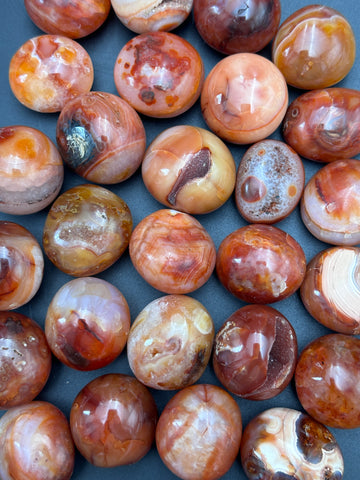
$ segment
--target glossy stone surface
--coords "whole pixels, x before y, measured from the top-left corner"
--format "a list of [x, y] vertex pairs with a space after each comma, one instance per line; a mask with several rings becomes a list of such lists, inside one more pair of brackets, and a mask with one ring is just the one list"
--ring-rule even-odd
[[336, 333], [317, 338], [308, 344], [301, 352], [295, 372], [295, 380], [296, 390], [299, 400], [303, 407], [313, 418], [330, 427], [339, 428], [360, 428], [360, 411], [359, 396], [360, 374], [359, 368], [360, 356], [360, 339], [353, 336]]
[[177, 35], [167, 32], [151, 32], [135, 36], [124, 45], [117, 56], [114, 68], [114, 79], [116, 88], [120, 96], [139, 112], [150, 117], [161, 118], [175, 117], [188, 110], [198, 99], [203, 85], [204, 69], [202, 60], [198, 52], [188, 41]]
[[282, 131], [285, 141], [295, 149], [302, 157], [321, 162], [330, 162], [335, 160], [353, 157], [360, 153], [360, 91], [352, 89], [335, 87], [326, 89], [314, 90], [303, 94], [296, 98], [289, 106], [284, 119]]
[[124, 374], [105, 374], [89, 382], [77, 395], [72, 405], [70, 413], [70, 425], [75, 444], [82, 455], [92, 464], [99, 467], [112, 467], [134, 463], [138, 461], [148, 453], [154, 440], [157, 417], [157, 411], [155, 403], [148, 389], [135, 378]]
[[17, 312], [6, 312], [0, 311], [0, 409], [5, 409], [30, 402], [41, 392], [47, 381], [50, 373], [52, 362], [51, 353], [46, 340], [44, 332], [36, 322], [30, 318]]
[[31, 232], [17, 223], [5, 221], [0, 221], [0, 311], [12, 310], [18, 308], [27, 303], [34, 297], [40, 287], [43, 278], [44, 264], [43, 254], [40, 246], [38, 242]]
[[328, 328], [340, 333], [360, 335], [360, 248], [354, 247], [337, 246], [322, 251], [315, 255], [308, 264], [306, 274], [300, 289], [301, 297], [304, 305], [310, 314], [319, 322]]
[[199, 214], [208, 213], [222, 206], [229, 198], [233, 192], [235, 184], [236, 168], [234, 159], [229, 149], [222, 140], [212, 133], [205, 129], [188, 125], [179, 125], [167, 129], [160, 133], [148, 147], [142, 165], [142, 177], [145, 185], [149, 191], [159, 202], [168, 207], [192, 214]]
[[142, 122], [136, 111], [126, 102], [117, 96], [109, 93], [92, 91], [81, 95], [68, 102], [62, 110], [57, 122], [56, 133], [56, 140], [63, 160], [69, 167], [88, 181], [104, 184], [113, 184], [124, 181], [134, 174], [142, 162], [146, 145], [146, 133]]
[[184, 295], [167, 295], [156, 299], [146, 305], [132, 323], [127, 344], [127, 354], [130, 367], [135, 376], [144, 384], [149, 387], [161, 390], [173, 390], [183, 388], [196, 382], [202, 375], [209, 361], [213, 346], [214, 332], [214, 326], [211, 316], [204, 306], [194, 298]]
[[184, 480], [192, 480], [199, 479], [214, 480], [219, 478], [229, 470], [235, 460], [239, 450], [242, 431], [242, 422], [240, 410], [234, 399], [223, 389], [214, 385], [206, 384], [197, 384], [183, 389], [174, 395], [162, 411], [156, 429], [156, 443], [158, 452], [165, 465], [176, 475]]
[[360, 160], [352, 159], [345, 159], [326, 164], [314, 174], [306, 184], [301, 202], [301, 217], [306, 227], [315, 237], [324, 242], [336, 245], [357, 245], [360, 241]]
[[8, 410], [0, 419], [0, 475], [2, 480], [26, 479], [31, 480], [69, 480], [72, 475], [75, 457], [75, 452], [68, 422], [64, 414], [55, 406], [50, 403], [41, 401], [34, 401]]
[[290, 296], [301, 286], [306, 270], [306, 258], [301, 246], [292, 236], [280, 229], [271, 225], [251, 224], [240, 228], [227, 235], [221, 243], [217, 253], [216, 272], [220, 281], [227, 290], [238, 298], [248, 303], [254, 303], [264, 304], [279, 301]]
[[333, 434], [323, 425], [302, 412], [293, 409], [276, 407], [266, 410], [255, 416], [245, 427], [241, 445], [241, 459], [245, 474], [251, 480], [271, 480], [276, 478], [290, 480], [303, 480], [307, 479], [318, 480], [336, 479], [342, 480], [344, 471], [344, 460], [339, 446]]
[[219, 61], [211, 70], [205, 80], [201, 95], [201, 107], [203, 116], [210, 129], [222, 139], [237, 144], [243, 144], [254, 143], [264, 139], [273, 133], [281, 123], [288, 107], [288, 92], [285, 80], [281, 72], [271, 61], [260, 55], [252, 53], [238, 53], [226, 57]]
[[46, 3], [42, 0], [24, 0], [24, 4], [27, 12], [32, 21], [42, 30], [47, 33], [52, 34], [64, 35], [64, 36], [75, 39], [84, 37], [96, 31], [105, 21], [109, 14], [111, 5], [110, 0], [73, 0], [70, 2], [67, 0], [46, 0]]
[[111, 0], [112, 7], [120, 21], [128, 28], [132, 31], [139, 34], [154, 31], [169, 31], [174, 29], [183, 23], [188, 17], [191, 11], [193, 4], [193, 0], [115, 0]]
[[228, 318], [217, 332], [214, 345], [213, 364], [215, 374], [225, 388], [235, 395], [252, 400], [263, 400], [271, 398], [277, 395], [285, 389], [291, 380], [294, 372], [297, 358], [297, 337], [294, 329], [286, 317], [272, 307], [261, 305], [248, 305], [239, 309]]
[[141, 220], [135, 228], [131, 236], [129, 246], [130, 257], [137, 272], [153, 287], [165, 293], [172, 294], [185, 294], [196, 290], [206, 283], [214, 270], [216, 258], [216, 251], [214, 243], [208, 232], [195, 218], [188, 214], [169, 209], [161, 209], [150, 214]]
[[14, 54], [9, 64], [9, 80], [11, 89], [15, 97], [27, 108], [44, 113], [59, 112], [67, 102], [82, 93], [89, 92], [93, 84], [94, 72], [92, 61], [88, 53], [78, 42], [63, 36], [49, 34], [37, 36], [26, 41]]
[[310, 90], [329, 87], [336, 84], [348, 74], [352, 67], [355, 59], [356, 43], [354, 34], [350, 24], [344, 16], [336, 10], [325, 5], [313, 4], [299, 9], [290, 15], [280, 26], [274, 38], [272, 46], [272, 60], [284, 75], [288, 84], [297, 88]]
[[243, 52], [257, 52], [264, 48], [274, 37], [280, 22], [281, 10], [280, 0], [248, 0], [245, 2], [242, 0], [229, 1], [223, 0], [194, 0], [194, 7], [193, 7], [195, 27], [205, 42], [211, 47], [224, 54], [231, 54]]
[[243, 218], [250, 223], [261, 223], [270, 224], [280, 221], [289, 215], [297, 206], [303, 193], [305, 182], [305, 176], [304, 167], [301, 159], [297, 153], [285, 143], [280, 141], [267, 139], [256, 143], [247, 149], [241, 160], [237, 171], [235, 193], [236, 206]]
[[16, 215], [20, 215], [36, 213], [49, 205], [57, 196], [63, 183], [64, 169], [62, 159], [54, 143], [43, 133], [39, 130], [25, 126], [16, 125], [0, 128], [0, 212]]
[[88, 276], [97, 274], [108, 268], [118, 260], [127, 248], [132, 229], [132, 217], [128, 206], [120, 197], [104, 187], [88, 184], [73, 187], [60, 195], [50, 208], [44, 225], [43, 240], [43, 247], [47, 256], [59, 269], [68, 274], [78, 277]]
[[118, 357], [125, 347], [130, 327], [130, 311], [126, 300], [122, 293], [113, 285], [106, 281], [99, 278], [88, 277], [74, 279], [64, 284], [56, 293], [49, 304], [45, 321], [45, 334], [53, 354], [66, 365], [77, 370], [93, 370], [106, 366]]

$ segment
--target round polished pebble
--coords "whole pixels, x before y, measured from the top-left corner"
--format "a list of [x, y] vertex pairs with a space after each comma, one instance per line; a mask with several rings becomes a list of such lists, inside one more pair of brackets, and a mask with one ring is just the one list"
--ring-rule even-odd
[[202, 375], [209, 361], [213, 346], [214, 332], [214, 325], [209, 313], [201, 303], [195, 299], [185, 295], [168, 295], [152, 301], [143, 309], [132, 323], [127, 344], [127, 354], [130, 367], [136, 378], [149, 387], [161, 390], [173, 390], [183, 388], [196, 382]]
[[30, 402], [42, 391], [49, 377], [52, 364], [51, 352], [48, 346], [44, 332], [36, 322], [30, 318], [17, 312], [12, 312], [0, 311], [0, 409], [5, 409]]
[[339, 428], [360, 428], [360, 411], [359, 396], [360, 374], [359, 366], [360, 362], [360, 339], [354, 336], [335, 333], [322, 336], [309, 343], [301, 352], [295, 372], [295, 381], [297, 396], [303, 408], [316, 420], [330, 427]]
[[301, 202], [301, 217], [308, 230], [318, 239], [329, 244], [340, 245], [357, 245], [360, 241], [360, 160], [354, 159], [345, 159], [326, 164], [314, 174], [306, 184]]
[[267, 139], [250, 146], [243, 156], [240, 162], [237, 173], [235, 192], [236, 205], [242, 217], [250, 223], [263, 223], [270, 224], [280, 221], [289, 215], [297, 206], [303, 193], [305, 182], [305, 173], [302, 161], [298, 154], [286, 144], [280, 141]]
[[214, 344], [213, 363], [215, 374], [225, 388], [235, 395], [252, 400], [263, 400], [275, 397], [285, 389], [293, 377], [297, 358], [297, 337], [294, 329], [288, 320], [279, 312], [271, 307], [264, 305], [247, 305], [234, 312], [223, 324], [217, 333]]
[[82, 388], [73, 402], [70, 413], [70, 426], [75, 444], [81, 454], [92, 464], [98, 467], [108, 468], [135, 463], [144, 457], [150, 449], [154, 441], [156, 424], [158, 416], [155, 402], [149, 390], [135, 378], [124, 374], [114, 373], [101, 375], [92, 380]]
[[227, 201], [233, 192], [235, 184], [236, 170], [235, 161], [228, 147], [217, 136], [205, 129], [188, 125], [178, 125], [165, 130], [157, 136], [147, 149], [142, 165], [142, 177], [145, 185], [154, 198], [165, 206], [191, 214], [199, 214], [208, 213], [217, 209]]
[[177, 35], [167, 32], [151, 32], [135, 36], [124, 45], [117, 56], [114, 68], [114, 79], [116, 88], [120, 96], [139, 112], [150, 117], [161, 118], [175, 117], [187, 111], [198, 100], [203, 85], [204, 67], [202, 60], [198, 52], [188, 41]]
[[224, 287], [237, 298], [248, 303], [263, 304], [277, 302], [290, 296], [299, 288], [304, 278], [306, 269], [306, 260], [304, 252], [299, 243], [290, 235], [284, 231], [274, 226], [262, 224], [252, 224], [240, 228], [227, 235], [221, 243], [217, 252], [216, 269], [217, 276]]
[[333, 434], [323, 425], [304, 413], [293, 409], [276, 407], [264, 411], [254, 417], [245, 427], [242, 440], [240, 453], [242, 465], [247, 478], [251, 480], [271, 480], [275, 479], [298, 480], [310, 479], [315, 480], [342, 480], [344, 471], [344, 462], [341, 450]]
[[53, 297], [47, 310], [45, 322], [45, 334], [52, 352], [59, 360], [69, 367], [85, 371], [93, 370], [104, 367], [116, 359], [123, 350], [126, 344], [130, 327], [130, 312], [126, 299], [116, 287], [108, 282], [99, 278], [87, 277], [72, 280], [68, 282], [59, 289]]
[[117, 96], [109, 93], [92, 91], [81, 95], [68, 102], [62, 110], [57, 122], [56, 133], [56, 138], [60, 153], [65, 163], [78, 174], [89, 181], [104, 184], [113, 184], [121, 182], [133, 175], [140, 165], [144, 156], [146, 145], [146, 133], [142, 122], [136, 111], [126, 102]]
[[111, 6], [110, 0], [45, 0], [24, 0], [24, 4], [27, 12], [33, 22], [43, 31], [50, 34], [56, 34], [75, 39], [84, 37], [96, 31], [105, 21], [109, 14]]
[[75, 461], [75, 450], [67, 418], [55, 405], [44, 401], [34, 401], [26, 404], [9, 409], [0, 419], [0, 476], [2, 480], [24, 479], [29, 480], [71, 480]]
[[5, 221], [0, 221], [0, 311], [13, 310], [22, 306], [29, 302], [35, 295], [38, 291], [43, 280], [44, 262], [43, 254], [40, 246], [37, 240], [27, 229], [16, 223]]
[[214, 270], [216, 258], [216, 249], [212, 239], [204, 227], [193, 217], [186, 213], [170, 209], [161, 209], [150, 214], [141, 220], [135, 228], [131, 236], [129, 246], [130, 257], [137, 272], [153, 287], [165, 293], [172, 294], [185, 294], [195, 291], [206, 283]]
[[310, 90], [329, 87], [341, 81], [350, 71], [355, 61], [356, 43], [355, 37], [350, 24], [344, 16], [336, 10], [325, 5], [313, 4], [299, 9], [290, 15], [280, 26], [274, 38], [272, 46], [272, 58], [274, 63], [284, 75], [288, 84], [296, 88]]
[[226, 57], [219, 61], [212, 69], [205, 80], [201, 95], [201, 107], [203, 116], [210, 129], [222, 139], [237, 144], [243, 144], [254, 143], [264, 139], [273, 133], [281, 123], [288, 107], [288, 92], [285, 80], [279, 69], [269, 60], [259, 54], [249, 53], [238, 53]]
[[177, 476], [184, 480], [197, 480], [201, 479], [212, 480], [218, 479], [228, 471], [234, 462], [239, 450], [242, 432], [242, 421], [240, 409], [234, 399], [224, 390], [218, 386], [207, 384], [197, 384], [183, 389], [176, 393], [167, 404], [160, 415], [156, 430], [156, 443], [158, 452], [165, 465]]
[[131, 213], [127, 204], [114, 193], [104, 187], [89, 184], [75, 186], [61, 194], [52, 205], [45, 220], [43, 235], [43, 247], [47, 256], [57, 268], [66, 273], [78, 277], [83, 277], [98, 274], [114, 264], [121, 256], [128, 246], [133, 224]]
[[55, 145], [45, 134], [38, 130], [27, 126], [16, 125], [0, 128], [0, 211], [6, 213], [17, 215], [31, 214], [42, 210], [55, 200], [62, 186], [64, 174], [64, 169], [62, 159]]
[[360, 92], [354, 89], [334, 88], [315, 90], [303, 94], [296, 98], [289, 106], [284, 119], [282, 131], [285, 141], [297, 151], [302, 157], [321, 162], [330, 162], [335, 160], [353, 157], [360, 153]]
[[245, 2], [241, 0], [226, 1], [222, 0], [194, 0], [194, 7], [193, 7], [195, 27], [205, 42], [211, 47], [224, 54], [231, 54], [243, 52], [250, 52], [254, 53], [259, 51], [269, 44], [275, 35], [280, 22], [281, 10], [280, 0], [248, 0]]
[[154, 31], [169, 31], [174, 29], [183, 23], [188, 17], [191, 11], [193, 4], [193, 0], [116, 0], [110, 0], [116, 15], [123, 24], [132, 31], [139, 34]]
[[9, 80], [11, 89], [15, 97], [27, 108], [44, 113], [59, 112], [67, 102], [82, 93], [89, 92], [93, 84], [94, 72], [92, 61], [88, 53], [78, 42], [63, 36], [47, 34], [35, 37], [30, 39], [23, 44], [12, 57], [9, 68]]
[[330, 329], [340, 333], [349, 334], [360, 334], [360, 247], [345, 247], [338, 246], [321, 251], [313, 257], [307, 266], [306, 274], [300, 289], [301, 297], [304, 305], [310, 314], [319, 322]]

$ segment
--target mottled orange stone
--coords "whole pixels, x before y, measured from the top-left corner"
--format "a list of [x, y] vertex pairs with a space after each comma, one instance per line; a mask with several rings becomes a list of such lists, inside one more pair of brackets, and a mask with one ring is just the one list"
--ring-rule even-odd
[[206, 283], [214, 270], [216, 258], [216, 249], [212, 239], [204, 227], [193, 217], [186, 213], [168, 209], [163, 209], [152, 213], [141, 220], [132, 233], [129, 245], [129, 251], [132, 262], [139, 274], [153, 287], [163, 292], [171, 294], [185, 294], [196, 290]]
[[335, 246], [321, 251], [312, 258], [308, 264], [305, 277], [300, 289], [301, 297], [304, 305], [310, 314], [319, 322], [328, 328], [340, 333], [360, 335], [360, 247]]
[[44, 264], [43, 254], [40, 246], [36, 238], [25, 228], [17, 223], [5, 221], [0, 221], [0, 311], [13, 310], [29, 302], [37, 292], [40, 287], [43, 278]]
[[0, 476], [4, 479], [19, 479], [36, 480], [43, 479], [70, 480], [73, 472], [75, 457], [75, 450], [68, 422], [63, 412], [49, 402], [39, 401], [35, 401], [9, 409], [0, 419]]
[[5, 409], [30, 402], [42, 391], [48, 379], [52, 364], [52, 359], [51, 352], [48, 346], [44, 332], [38, 324], [30, 318], [17, 312], [8, 312], [0, 311], [0, 408]]
[[86, 184], [76, 186], [66, 191], [59, 196], [52, 205], [48, 213], [44, 226], [43, 235], [43, 244], [44, 250], [49, 259], [61, 270], [66, 273], [78, 277], [83, 277], [99, 273], [109, 267], [118, 260], [127, 248], [133, 225], [131, 213], [127, 204], [118, 196], [106, 188], [97, 185]]
[[301, 202], [301, 216], [305, 225], [314, 236], [324, 242], [336, 245], [357, 245], [360, 241], [360, 160], [354, 159], [346, 159], [332, 162], [325, 165], [314, 174], [306, 184]]
[[156, 424], [158, 416], [155, 402], [149, 390], [134, 377], [123, 374], [106, 374], [96, 378], [83, 387], [73, 402], [70, 413], [70, 425], [75, 444], [82, 455], [92, 464], [99, 467], [112, 467], [130, 464], [138, 461], [148, 453], [154, 441]]
[[310, 90], [329, 87], [339, 82], [349, 73], [355, 61], [356, 41], [351, 25], [343, 15], [334, 9], [323, 5], [314, 4], [305, 6], [291, 14], [280, 26], [274, 38], [272, 46], [272, 60], [284, 75], [288, 84], [297, 88]]
[[301, 286], [306, 270], [306, 260], [304, 252], [301, 246], [292, 236], [280, 229], [271, 225], [253, 224], [241, 228], [229, 234], [221, 243], [217, 252], [216, 271], [221, 283], [235, 296], [246, 302], [263, 304], [279, 301], [290, 296]]
[[36, 213], [49, 205], [57, 196], [62, 186], [64, 174], [63, 161], [55, 145], [45, 134], [38, 130], [27, 126], [16, 125], [0, 128], [0, 211], [8, 214], [20, 215]]
[[222, 139], [237, 144], [248, 144], [263, 140], [276, 130], [282, 121], [288, 106], [288, 92], [285, 80], [281, 72], [271, 61], [260, 55], [253, 53], [238, 53], [226, 57], [219, 61], [212, 69], [205, 80], [201, 95], [201, 107], [204, 118], [210, 129]]
[[242, 432], [242, 421], [240, 409], [232, 396], [223, 389], [217, 386], [209, 384], [198, 384], [184, 388], [174, 395], [162, 411], [156, 429], [156, 443], [158, 452], [165, 465], [176, 475], [184, 480], [217, 480], [228, 471], [235, 460], [239, 450]]
[[151, 117], [161, 117], [165, 118], [177, 116], [189, 109], [199, 97], [203, 83], [204, 73], [204, 65], [198, 52], [188, 41], [175, 34], [167, 32], [152, 32], [136, 36], [126, 43], [117, 56], [114, 68], [114, 79], [118, 94], [139, 112]]
[[360, 362], [360, 339], [353, 336], [336, 333], [326, 335], [318, 338], [309, 343], [301, 352], [295, 372], [295, 384], [298, 397], [304, 409], [316, 420], [330, 427], [339, 428], [360, 428], [360, 411], [359, 396], [360, 374], [359, 366]]
[[284, 138], [289, 145], [304, 158], [321, 162], [331, 162], [339, 159], [355, 157], [360, 151], [360, 92], [354, 89], [333, 87], [326, 89], [314, 90], [303, 94], [296, 98], [289, 106], [285, 116], [282, 131]]
[[84, 37], [92, 33], [100, 27], [105, 21], [109, 14], [111, 6], [110, 0], [45, 0], [24, 0], [24, 4], [28, 14], [33, 22], [42, 30], [49, 34], [54, 34], [63, 35], [75, 39]]
[[11, 89], [16, 98], [27, 108], [44, 113], [59, 112], [67, 102], [82, 93], [90, 91], [93, 83], [94, 73], [92, 61], [88, 53], [78, 42], [63, 36], [49, 34], [32, 38], [23, 44], [12, 57], [9, 68], [9, 80]]

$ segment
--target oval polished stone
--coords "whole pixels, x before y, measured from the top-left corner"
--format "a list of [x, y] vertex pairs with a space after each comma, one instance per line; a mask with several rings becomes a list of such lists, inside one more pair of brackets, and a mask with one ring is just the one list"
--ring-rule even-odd
[[159, 134], [147, 149], [142, 164], [142, 177], [145, 185], [149, 191], [159, 202], [168, 207], [191, 214], [197, 214], [208, 213], [222, 206], [229, 198], [233, 192], [235, 184], [236, 168], [234, 159], [230, 151], [223, 141], [207, 130], [189, 125], [179, 125], [167, 129]]
[[24, 0], [24, 4], [27, 12], [33, 22], [42, 30], [47, 33], [62, 35], [75, 39], [84, 37], [96, 31], [105, 21], [109, 14], [111, 5], [110, 0], [45, 0]]
[[173, 390], [183, 388], [196, 382], [202, 375], [209, 361], [213, 346], [214, 332], [214, 327], [212, 319], [205, 307], [197, 300], [185, 295], [167, 295], [154, 300], [144, 307], [132, 323], [127, 344], [127, 355], [130, 367], [135, 376], [146, 386], [161, 390]]
[[290, 296], [301, 286], [306, 270], [306, 260], [305, 255], [299, 243], [287, 233], [276, 227], [270, 225], [252, 224], [240, 228], [229, 234], [221, 243], [217, 253], [216, 272], [220, 281], [225, 288], [236, 297], [246, 302], [263, 304], [279, 301]]
[[135, 463], [144, 457], [150, 449], [154, 441], [156, 424], [158, 416], [155, 402], [149, 390], [134, 377], [119, 373], [112, 373], [99, 376], [87, 383], [80, 391], [74, 400], [70, 412], [70, 426], [75, 445], [88, 462], [98, 467], [108, 468]]
[[217, 386], [209, 384], [197, 384], [182, 389], [174, 395], [166, 405], [161, 414], [156, 429], [156, 443], [158, 452], [165, 465], [176, 475], [184, 480], [194, 480], [199, 479], [214, 480], [218, 479], [228, 471], [234, 462], [239, 450], [242, 432], [242, 421], [240, 409], [229, 393]]
[[301, 217], [306, 227], [315, 237], [324, 242], [336, 245], [357, 245], [360, 241], [360, 160], [352, 159], [345, 159], [326, 164], [311, 177], [305, 187], [303, 196], [301, 200]]
[[280, 22], [281, 10], [280, 0], [248, 0], [245, 2], [242, 0], [229, 1], [223, 0], [194, 0], [194, 5], [193, 10], [195, 26], [197, 30], [205, 42], [211, 47], [224, 54], [231, 54], [243, 52], [250, 52], [254, 53], [259, 51], [269, 44], [275, 35]]
[[17, 312], [0, 311], [0, 409], [6, 409], [31, 402], [42, 390], [46, 384], [50, 374], [52, 363], [52, 359], [51, 352], [48, 346], [44, 332], [38, 324], [32, 319], [24, 315]]
[[360, 411], [359, 396], [360, 374], [359, 366], [360, 362], [360, 339], [353, 336], [336, 333], [326, 335], [318, 338], [309, 343], [301, 352], [295, 372], [295, 379], [296, 391], [300, 402], [305, 410], [316, 420], [330, 427], [339, 428], [360, 428]]
[[9, 80], [11, 89], [16, 98], [29, 109], [44, 113], [59, 112], [67, 102], [82, 93], [89, 92], [93, 84], [94, 74], [93, 65], [89, 54], [78, 42], [63, 36], [49, 34], [31, 38], [21, 46], [11, 59], [9, 70]]
[[328, 328], [340, 333], [360, 335], [360, 247], [344, 247], [338, 246], [321, 251], [313, 257], [307, 266], [306, 274], [300, 289], [301, 297], [304, 305], [310, 314], [319, 322]]
[[161, 209], [150, 214], [141, 220], [135, 228], [131, 236], [129, 246], [130, 257], [137, 272], [153, 287], [165, 293], [172, 294], [185, 294], [196, 290], [206, 283], [214, 270], [216, 258], [216, 249], [212, 239], [204, 227], [193, 217], [186, 213], [168, 209]]
[[360, 91], [346, 88], [329, 88], [306, 92], [295, 99], [289, 106], [284, 119], [282, 131], [285, 141], [297, 151], [301, 156], [311, 160], [322, 162], [329, 162], [340, 159], [353, 157], [360, 153]]
[[344, 471], [344, 460], [339, 446], [334, 436], [329, 429], [309, 416], [297, 410], [280, 407], [276, 407], [264, 411], [252, 418], [244, 429], [240, 453], [242, 465], [248, 480], [270, 480], [279, 479], [294, 480], [303, 479], [322, 480], [331, 479], [342, 480]]
[[214, 341], [213, 365], [215, 373], [222, 385], [235, 395], [252, 400], [263, 400], [272, 398], [284, 390], [291, 380], [294, 372], [297, 358], [297, 339], [295, 331], [289, 321], [279, 312], [271, 307], [264, 305], [247, 305], [237, 310], [226, 320], [217, 333]]
[[298, 204], [303, 193], [305, 182], [305, 173], [302, 161], [298, 154], [284, 142], [268, 139], [256, 143], [247, 149], [241, 160], [237, 171], [235, 191], [235, 198], [237, 207], [242, 217], [250, 223], [263, 223], [270, 224], [280, 221], [289, 215]]
[[299, 9], [290, 15], [280, 26], [274, 38], [272, 46], [272, 60], [284, 75], [288, 84], [297, 88], [310, 90], [329, 87], [339, 82], [349, 73], [355, 61], [356, 43], [355, 37], [351, 26], [341, 13], [334, 9], [325, 5], [313, 4]]
[[281, 123], [288, 107], [288, 92], [285, 80], [281, 72], [271, 61], [260, 55], [252, 53], [237, 53], [224, 58], [217, 63], [212, 69], [205, 80], [201, 95], [201, 107], [203, 116], [210, 129], [221, 138], [229, 142], [240, 144], [254, 143], [264, 139], [274, 132]]
[[0, 211], [6, 213], [17, 215], [31, 214], [42, 210], [55, 200], [62, 186], [64, 174], [64, 169], [62, 159], [55, 145], [43, 132], [30, 127], [17, 125], [0, 128]]
[[97, 274], [103, 271], [115, 263], [121, 256], [128, 246], [133, 224], [131, 213], [127, 204], [118, 196], [106, 188], [90, 184], [76, 186], [62, 193], [55, 201], [49, 211], [44, 225], [43, 236], [43, 247], [47, 256], [57, 268], [66, 273], [78, 277], [83, 277]]
[[29, 480], [45, 479], [50, 480], [71, 480], [75, 461], [75, 450], [68, 422], [63, 412], [51, 403], [43, 401], [34, 401], [26, 404], [9, 409], [0, 419], [0, 476], [2, 480], [24, 479]]
[[113, 285], [103, 279], [91, 277], [85, 277], [72, 280], [63, 285], [54, 295], [47, 310], [45, 321], [45, 334], [52, 353], [62, 362], [69, 367], [83, 371], [89, 371], [104, 367], [116, 359], [123, 350], [126, 344], [130, 327], [130, 313], [127, 301], [120, 291]]
[[136, 111], [126, 102], [117, 96], [109, 93], [92, 91], [81, 95], [68, 102], [62, 110], [58, 119], [56, 129], [56, 138], [60, 153], [64, 161], [69, 167], [88, 181], [103, 184], [113, 184], [121, 182], [133, 175], [142, 162], [146, 146], [146, 134], [142, 121]]
[[120, 96], [139, 112], [150, 117], [161, 118], [175, 117], [188, 110], [199, 98], [203, 84], [204, 74], [204, 67], [203, 62], [198, 52], [188, 41], [177, 35], [167, 32], [151, 32], [138, 35], [128, 41], [119, 52], [114, 67], [114, 79], [116, 88]]
[[43, 279], [44, 265], [44, 257], [40, 246], [37, 240], [30, 231], [15, 222], [0, 221], [0, 311], [13, 310], [22, 306], [29, 302], [35, 295], [39, 289]]
[[139, 34], [154, 31], [169, 31], [174, 29], [183, 23], [188, 17], [191, 11], [193, 4], [193, 0], [129, 0], [125, 1], [121, 0], [110, 0], [116, 15], [123, 24], [132, 31]]

